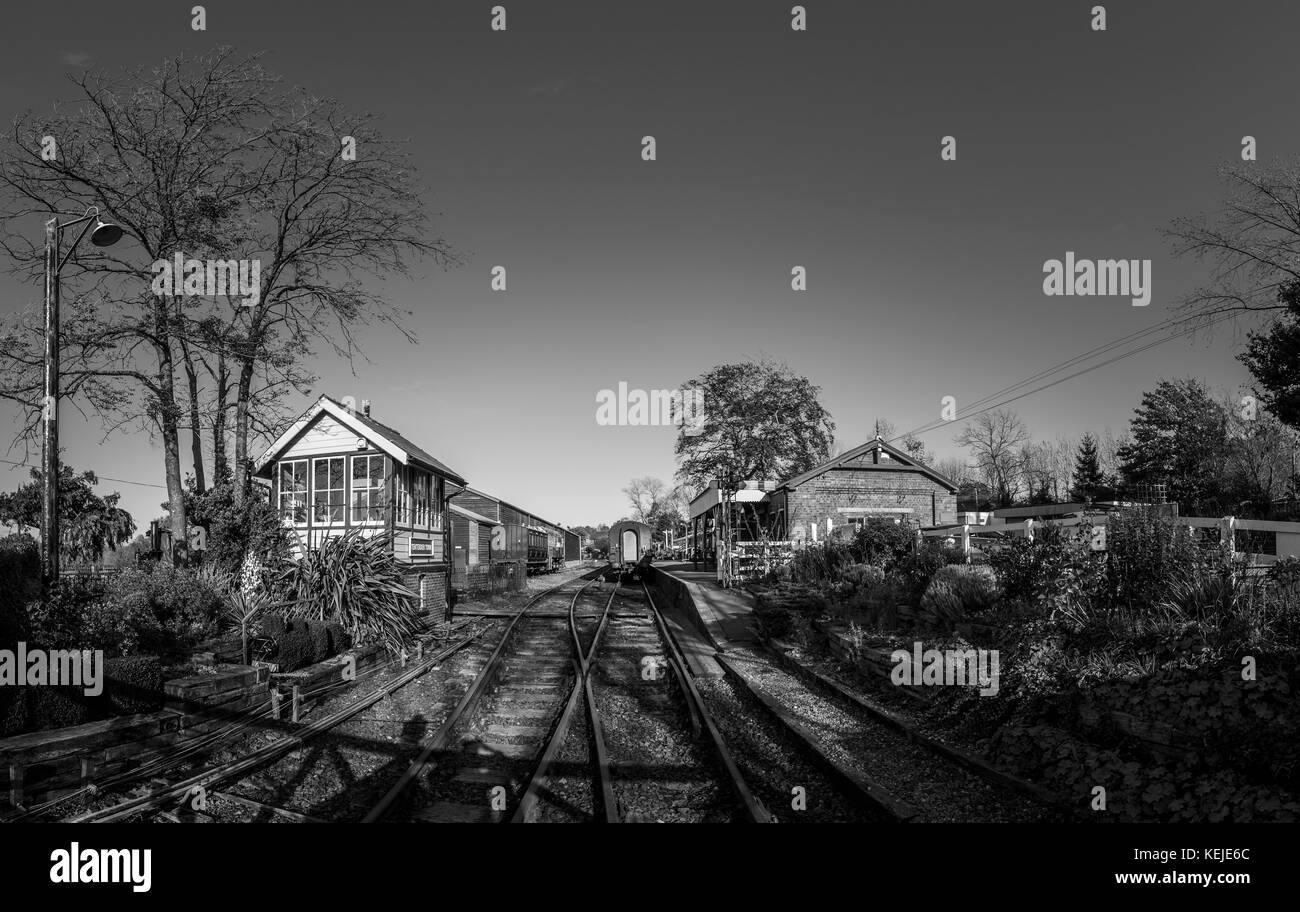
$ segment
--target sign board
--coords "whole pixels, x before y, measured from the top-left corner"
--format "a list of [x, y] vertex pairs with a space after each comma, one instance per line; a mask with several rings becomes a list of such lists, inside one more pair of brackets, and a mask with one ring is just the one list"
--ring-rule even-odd
[[501, 525], [492, 526], [491, 535], [491, 548], [493, 552], [498, 553], [504, 552], [506, 547], [505, 536], [505, 527]]
[[206, 551], [206, 539], [207, 531], [205, 527], [196, 525], [189, 529], [189, 549], [192, 551]]
[[413, 555], [423, 555], [428, 556], [432, 554], [432, 541], [428, 539], [411, 539], [410, 552]]

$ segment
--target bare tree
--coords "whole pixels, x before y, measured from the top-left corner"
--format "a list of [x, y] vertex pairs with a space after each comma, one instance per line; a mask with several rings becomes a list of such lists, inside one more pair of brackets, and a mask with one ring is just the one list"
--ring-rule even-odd
[[1002, 506], [1013, 504], [1018, 486], [1017, 482], [1023, 459], [1022, 449], [1029, 440], [1029, 432], [1016, 412], [1006, 409], [977, 414], [965, 427], [955, 440], [957, 444], [969, 448], [978, 469], [992, 490], [995, 500]]
[[957, 457], [946, 457], [936, 461], [933, 468], [938, 472], [946, 477], [959, 487], [976, 479], [975, 471], [967, 464], [965, 460]]
[[[44, 268], [38, 224], [52, 213], [95, 205], [134, 241], [108, 249], [80, 247], [67, 264], [68, 285], [78, 295], [69, 301], [61, 339], [66, 397], [99, 413], [108, 430], [138, 422], [161, 436], [173, 529], [182, 541], [186, 524], [179, 438], [188, 421], [192, 456], [201, 472], [203, 426], [212, 434], [215, 475], [222, 475], [228, 429], [233, 418], [235, 482], [241, 497], [249, 482], [249, 439], [266, 429], [287, 388], [302, 388], [311, 378], [300, 366], [318, 342], [349, 359], [358, 353], [355, 328], [374, 320], [399, 327], [399, 312], [359, 282], [363, 275], [406, 274], [408, 256], [431, 255], [444, 265], [454, 260], [443, 240], [426, 237], [427, 209], [401, 144], [381, 138], [370, 117], [349, 117], [337, 103], [284, 87], [257, 62], [224, 48], [193, 58], [181, 54], [153, 71], [137, 70], [117, 78], [91, 72], [72, 79], [80, 102], [49, 117], [28, 115], [15, 123], [11, 147], [0, 156], [0, 194], [5, 198], [3, 245], [13, 272], [37, 282]], [[31, 441], [40, 420], [40, 320], [31, 309], [11, 321], [0, 337], [0, 395], [26, 405], [28, 421], [18, 437]], [[256, 261], [261, 265], [257, 290], [205, 297], [156, 292], [152, 263], [183, 258]], [[48, 160], [39, 153], [43, 136], [56, 137], [59, 155]], [[346, 137], [357, 145], [355, 159], [340, 154]]]
[[1300, 281], [1300, 167], [1294, 161], [1267, 165], [1261, 162], [1236, 162], [1220, 169], [1220, 175], [1228, 189], [1228, 197], [1215, 221], [1204, 215], [1176, 219], [1165, 233], [1172, 243], [1175, 253], [1212, 262], [1210, 282], [1185, 297], [1180, 306], [1206, 326], [1215, 319], [1246, 315], [1269, 318], [1281, 315], [1289, 305], [1278, 294], [1286, 283]]
[[652, 525], [671, 493], [667, 485], [658, 478], [647, 476], [631, 480], [623, 492], [628, 498], [634, 520]]

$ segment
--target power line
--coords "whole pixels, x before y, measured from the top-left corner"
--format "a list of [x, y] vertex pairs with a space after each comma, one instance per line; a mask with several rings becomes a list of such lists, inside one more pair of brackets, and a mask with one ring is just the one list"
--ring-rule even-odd
[[[148, 483], [100, 475], [96, 473], [96, 481], [108, 481], [139, 486], [150, 487], [166, 490], [166, 486], [154, 483]], [[0, 462], [14, 466], [34, 468], [39, 467], [27, 462], [19, 462], [6, 459], [0, 459]]]
[[[1235, 316], [1231, 311], [1211, 319], [1207, 323], [1199, 316], [1169, 320], [1121, 337], [1038, 373], [976, 401], [973, 405], [984, 406], [965, 413], [963, 418], [968, 419], [992, 409], [1001, 407], [1097, 369], [1151, 349], [1179, 337], [1189, 335], [1199, 328], [1209, 328]], [[1097, 354], [1105, 353], [1161, 329], [1193, 321], [1198, 321], [1197, 325], [1167, 335], [1070, 374], [1001, 401], [991, 401], [1004, 394], [1018, 389], [1035, 380], [1050, 376]], [[891, 439], [890, 443], [929, 432], [952, 423], [941, 419], [926, 424]]]

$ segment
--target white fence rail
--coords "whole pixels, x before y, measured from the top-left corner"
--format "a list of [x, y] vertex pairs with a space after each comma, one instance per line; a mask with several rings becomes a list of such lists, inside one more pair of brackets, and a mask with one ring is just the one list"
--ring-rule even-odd
[[[1287, 557], [1300, 558], [1300, 522], [1239, 519], [1235, 517], [1201, 517], [1181, 516], [1172, 518], [1172, 523], [1193, 530], [1211, 528], [1219, 530], [1221, 542], [1231, 543], [1232, 549], [1223, 548], [1226, 560], [1241, 561], [1247, 554], [1254, 566], [1265, 566]], [[1059, 528], [1089, 525], [1093, 531], [1089, 541], [1093, 550], [1106, 550], [1107, 514], [1098, 513], [1054, 519], [1036, 520], [1031, 519], [1018, 522], [976, 526], [968, 525], [922, 530], [920, 534], [925, 538], [950, 539], [969, 559], [975, 545], [980, 539], [1033, 538], [1037, 529], [1050, 526]], [[1257, 532], [1274, 534], [1276, 543], [1273, 554], [1237, 550], [1237, 532]]]

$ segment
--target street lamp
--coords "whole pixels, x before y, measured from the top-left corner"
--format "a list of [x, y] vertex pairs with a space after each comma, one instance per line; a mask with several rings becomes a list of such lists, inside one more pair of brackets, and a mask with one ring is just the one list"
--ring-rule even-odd
[[[59, 274], [78, 244], [90, 232], [92, 244], [98, 247], [108, 247], [120, 240], [124, 232], [119, 226], [102, 221], [97, 207], [90, 206], [82, 217], [60, 224], [57, 215], [45, 223], [45, 359], [43, 417], [43, 493], [41, 524], [42, 579], [48, 584], [57, 581], [59, 574], [59, 543], [58, 489], [59, 467], [58, 437], [59, 361], [59, 307], [60, 297]], [[63, 230], [84, 223], [84, 227], [63, 258], [59, 257]]]

